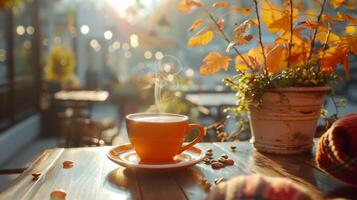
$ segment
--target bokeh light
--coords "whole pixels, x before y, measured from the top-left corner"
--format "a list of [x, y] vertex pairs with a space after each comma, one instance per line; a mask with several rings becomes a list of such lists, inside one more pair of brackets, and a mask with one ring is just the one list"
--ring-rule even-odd
[[107, 41], [108, 40], [112, 39], [113, 35], [112, 31], [108, 30], [107, 29], [104, 33], [104, 37]]
[[159, 60], [163, 59], [164, 56], [162, 52], [160, 51], [158, 51], [155, 53], [155, 57], [158, 61]]
[[82, 25], [80, 28], [80, 30], [83, 35], [87, 35], [90, 31], [90, 29], [88, 25]]
[[32, 35], [34, 34], [35, 30], [33, 26], [28, 26], [26, 29], [27, 34]]
[[149, 59], [153, 58], [151, 57], [153, 56], [151, 51], [145, 51], [144, 54], [144, 58]]
[[17, 25], [16, 31], [18, 35], [24, 35], [25, 33], [25, 27], [21, 25], [19, 25], [18, 27]]

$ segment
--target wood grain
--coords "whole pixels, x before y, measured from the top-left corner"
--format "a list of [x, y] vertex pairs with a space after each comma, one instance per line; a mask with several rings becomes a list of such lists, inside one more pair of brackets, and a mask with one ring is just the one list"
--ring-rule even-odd
[[[276, 177], [286, 177], [301, 185], [316, 199], [328, 197], [341, 197], [352, 198], [357, 195], [356, 189], [341, 182], [329, 176], [315, 166], [311, 154], [292, 156], [284, 156], [260, 153], [254, 150], [249, 142], [236, 143], [237, 148], [234, 152], [230, 150], [231, 143], [201, 143], [196, 146], [202, 149], [212, 148], [215, 159], [226, 153], [236, 164], [217, 170], [212, 169], [210, 165], [200, 163], [185, 170], [160, 172], [151, 171], [126, 169], [111, 162], [105, 155], [111, 147], [57, 149], [47, 150], [8, 188], [0, 193], [0, 199], [49, 199], [50, 194], [53, 190], [62, 189], [67, 193], [67, 199], [174, 199], [204, 199], [208, 191], [201, 184], [203, 178], [212, 184], [216, 178], [223, 178], [227, 180], [235, 176], [247, 174], [259, 174]], [[65, 160], [74, 161], [74, 166], [69, 169], [63, 169], [62, 164]], [[31, 174], [36, 171], [42, 172], [42, 177], [37, 181], [32, 181]]]

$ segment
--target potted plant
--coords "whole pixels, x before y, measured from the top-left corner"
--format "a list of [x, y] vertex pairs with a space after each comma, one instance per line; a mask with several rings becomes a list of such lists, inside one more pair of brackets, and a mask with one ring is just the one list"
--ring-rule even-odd
[[[237, 107], [233, 109], [236, 114], [248, 116], [253, 136], [252, 140], [255, 148], [259, 151], [282, 154], [291, 154], [309, 151], [313, 144], [313, 140], [324, 97], [330, 90], [330, 85], [340, 78], [334, 73], [336, 68], [341, 63], [344, 67], [347, 79], [349, 75], [349, 65], [348, 54], [357, 54], [357, 37], [356, 28], [357, 20], [354, 16], [340, 10], [347, 11], [354, 8], [353, 1], [333, 0], [322, 0], [310, 1], [318, 6], [316, 11], [305, 9], [305, 5], [299, 1], [286, 0], [279, 5], [267, 0], [251, 0], [251, 7], [243, 7], [232, 5], [228, 2], [217, 2], [211, 5], [205, 5], [201, 2], [194, 0], [181, 0], [179, 10], [187, 13], [193, 10], [202, 11], [206, 17], [196, 19], [188, 30], [192, 32], [200, 28], [188, 41], [188, 46], [200, 46], [210, 44], [215, 34], [220, 34], [227, 43], [225, 48], [227, 54], [234, 52], [235, 68], [237, 72], [234, 76], [225, 79], [226, 84], [237, 93]], [[221, 69], [228, 70], [229, 66], [233, 59], [218, 52], [210, 52], [203, 60], [204, 64], [200, 68], [201, 75], [215, 74]], [[251, 17], [235, 25], [231, 32], [227, 32], [224, 17], [233, 12]], [[268, 43], [263, 42], [264, 33], [275, 36], [272, 42]], [[245, 53], [240, 51], [241, 47], [249, 44], [255, 46]], [[213, 14], [220, 9], [227, 9], [223, 16], [217, 17]], [[335, 16], [325, 13], [326, 8], [337, 11]], [[342, 34], [337, 33], [340, 29], [344, 30]]]

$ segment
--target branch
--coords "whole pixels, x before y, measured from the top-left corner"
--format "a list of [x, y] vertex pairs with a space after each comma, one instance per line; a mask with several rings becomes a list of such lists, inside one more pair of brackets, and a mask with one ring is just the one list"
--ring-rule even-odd
[[315, 42], [317, 31], [318, 33], [319, 24], [321, 20], [322, 15], [324, 11], [325, 3], [326, 5], [326, 0], [323, 0], [323, 3], [322, 3], [320, 12], [317, 19], [317, 26], [314, 32], [313, 37], [311, 41], [310, 47], [311, 45], [311, 47], [309, 55], [308, 60], [310, 59], [313, 53]]
[[[214, 17], [207, 9], [203, 8], [202, 8], [204, 11], [214, 23], [216, 27], [222, 36], [225, 40], [226, 41], [229, 43], [231, 42], [230, 40], [223, 30], [221, 30], [220, 26], [217, 21]], [[233, 49], [236, 53], [251, 70], [253, 71], [253, 68], [247, 61], [235, 46], [232, 47]]]
[[257, 0], [253, 0], [255, 5], [255, 10], [258, 22], [259, 39], [259, 41], [262, 51], [263, 58], [264, 62], [265, 70], [265, 74], [268, 75], [268, 71], [267, 66], [266, 57], [263, 44], [262, 41], [262, 36], [261, 25], [259, 13], [258, 8], [258, 4]]
[[289, 0], [290, 6], [290, 37], [288, 45], [288, 59], [287, 68], [290, 68], [290, 63], [291, 53], [293, 33], [293, 4], [292, 0]]
[[[323, 52], [321, 58], [322, 59], [324, 59], [325, 55], [325, 51], [327, 48], [327, 46], [331, 32], [333, 30], [331, 30], [332, 28], [330, 27], [330, 23], [328, 23], [328, 30], [325, 41], [324, 42], [323, 48], [322, 46]], [[316, 76], [317, 77], [320, 70], [320, 63], [317, 67], [317, 71]]]
[[331, 97], [331, 101], [332, 101], [335, 109], [335, 113], [337, 117], [339, 114], [338, 106], [336, 101], [334, 97], [333, 96], [329, 96]]

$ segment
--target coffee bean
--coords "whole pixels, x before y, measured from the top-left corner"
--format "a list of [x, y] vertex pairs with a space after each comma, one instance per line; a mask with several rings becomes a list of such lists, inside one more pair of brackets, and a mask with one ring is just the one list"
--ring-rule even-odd
[[68, 169], [73, 167], [73, 162], [71, 161], [64, 161], [63, 163], [63, 167], [64, 169]]
[[221, 157], [221, 159], [220, 157], [218, 161], [224, 164], [226, 160], [225, 158]]
[[31, 174], [33, 175], [31, 176], [36, 177], [38, 177], [42, 174], [38, 172], [36, 172]]
[[205, 155], [208, 156], [213, 156], [213, 153], [211, 152], [206, 152]]
[[34, 181], [38, 180], [40, 178], [41, 174], [42, 173], [36, 172], [34, 173], [32, 173], [33, 178], [31, 179]]
[[224, 167], [225, 165], [223, 163], [219, 162], [215, 162], [211, 164], [211, 167], [214, 169], [219, 169]]
[[55, 190], [51, 192], [50, 197], [50, 199], [63, 200], [67, 199], [66, 198], [66, 194], [67, 195], [65, 191], [61, 189], [57, 190]]
[[215, 162], [219, 162], [218, 161], [213, 159], [211, 160], [210, 161], [211, 164]]
[[203, 158], [205, 159], [203, 160], [205, 164], [210, 164], [210, 162], [211, 160], [207, 158]]
[[235, 151], [236, 149], [236, 145], [231, 145], [230, 147], [232, 151]]
[[220, 178], [216, 178], [214, 181], [215, 184], [217, 185], [225, 180], [224, 179], [223, 177]]
[[222, 154], [221, 157], [227, 159], [228, 159], [228, 155], [224, 154]]
[[233, 165], [234, 164], [234, 160], [230, 159], [228, 159], [225, 161], [225, 165]]

